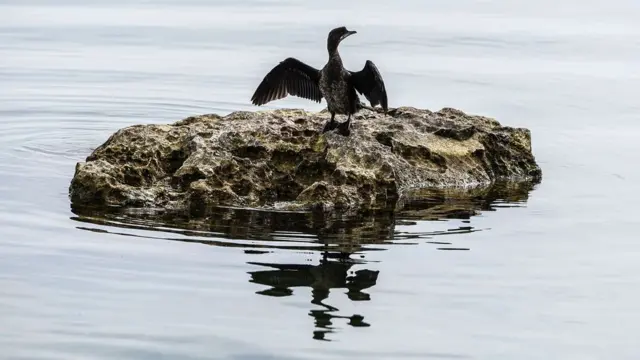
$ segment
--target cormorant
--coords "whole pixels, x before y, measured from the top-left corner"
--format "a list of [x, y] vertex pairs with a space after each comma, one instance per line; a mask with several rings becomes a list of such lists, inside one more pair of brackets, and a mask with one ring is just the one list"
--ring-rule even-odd
[[[264, 78], [257, 88], [251, 99], [254, 105], [262, 105], [274, 100], [281, 99], [288, 95], [292, 95], [318, 102], [324, 97], [327, 103], [327, 108], [331, 114], [331, 118], [324, 128], [322, 133], [338, 128], [339, 133], [345, 136], [350, 134], [350, 127], [351, 115], [355, 114], [361, 107], [357, 92], [364, 95], [372, 106], [381, 105], [385, 112], [388, 111], [387, 96], [384, 82], [375, 64], [371, 60], [366, 61], [364, 67], [361, 71], [353, 72], [345, 69], [338, 51], [338, 46], [343, 39], [356, 33], [343, 26], [334, 29], [329, 32], [327, 40], [327, 47], [329, 59], [325, 66], [320, 70], [306, 64], [293, 57], [289, 57], [274, 67]], [[336, 114], [348, 115], [347, 121], [339, 124], [334, 119]]]

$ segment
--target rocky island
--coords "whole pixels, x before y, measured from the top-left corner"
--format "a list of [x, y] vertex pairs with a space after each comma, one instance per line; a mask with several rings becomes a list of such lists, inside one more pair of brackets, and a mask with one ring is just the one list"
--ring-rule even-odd
[[362, 110], [353, 119], [350, 136], [346, 137], [333, 131], [322, 134], [322, 130], [330, 115], [325, 111], [316, 113], [293, 109], [233, 113], [223, 116], [213, 114], [193, 116], [168, 125], [135, 125], [119, 130], [77, 165], [69, 190], [72, 204], [97, 206], [150, 208], [205, 213], [211, 208], [221, 206], [260, 208], [284, 210], [352, 210], [397, 207], [407, 197], [426, 189], [445, 189], [462, 193], [488, 187], [498, 182], [517, 183], [535, 183], [540, 181], [542, 173], [532, 153], [530, 130], [505, 126], [491, 118], [467, 114], [448, 107], [436, 112], [409, 107], [399, 107], [384, 113], [371, 109]]

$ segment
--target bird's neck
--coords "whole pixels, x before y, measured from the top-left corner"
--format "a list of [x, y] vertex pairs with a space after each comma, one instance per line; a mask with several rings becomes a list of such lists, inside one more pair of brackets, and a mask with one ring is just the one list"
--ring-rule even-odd
[[331, 38], [327, 43], [327, 48], [329, 55], [330, 58], [335, 57], [339, 58], [338, 48], [339, 42], [332, 41]]
[[329, 59], [330, 62], [337, 62], [342, 63], [342, 61], [339, 53], [337, 47], [335, 48], [330, 48], [328, 49]]

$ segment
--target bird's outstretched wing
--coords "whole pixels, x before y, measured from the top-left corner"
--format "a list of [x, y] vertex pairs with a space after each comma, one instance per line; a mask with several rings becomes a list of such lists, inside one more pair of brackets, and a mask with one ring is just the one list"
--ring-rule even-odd
[[322, 95], [319, 86], [320, 71], [294, 58], [290, 57], [281, 62], [272, 69], [264, 78], [255, 91], [251, 99], [253, 105], [262, 105], [274, 100], [281, 99], [290, 94], [296, 96], [319, 102], [321, 101]]
[[363, 69], [357, 72], [350, 72], [351, 74], [352, 83], [358, 92], [364, 95], [372, 106], [381, 105], [385, 112], [388, 110], [387, 94], [384, 82], [377, 68], [373, 62], [369, 60], [367, 60]]

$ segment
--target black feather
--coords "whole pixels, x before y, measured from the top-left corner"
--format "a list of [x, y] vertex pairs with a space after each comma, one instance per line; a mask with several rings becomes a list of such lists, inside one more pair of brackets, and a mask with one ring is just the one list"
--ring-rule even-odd
[[363, 69], [357, 72], [350, 72], [353, 85], [359, 93], [364, 95], [370, 103], [371, 106], [381, 105], [385, 112], [388, 110], [388, 102], [386, 90], [384, 82], [380, 73], [375, 65], [372, 61], [367, 60]]
[[287, 58], [274, 67], [264, 78], [255, 91], [251, 99], [253, 105], [262, 105], [274, 100], [282, 99], [288, 95], [296, 96], [308, 99], [313, 101], [320, 102], [322, 98], [318, 87], [320, 71], [294, 58]]

